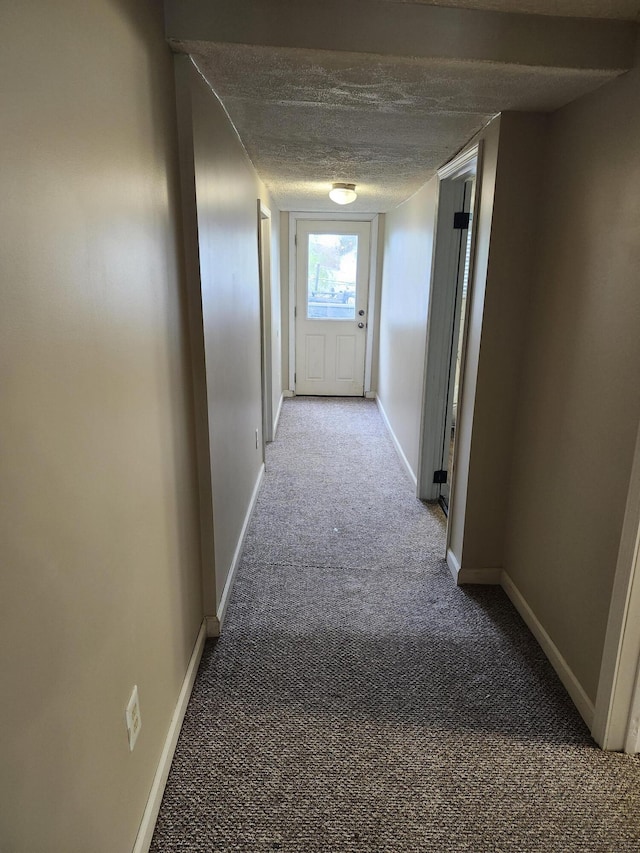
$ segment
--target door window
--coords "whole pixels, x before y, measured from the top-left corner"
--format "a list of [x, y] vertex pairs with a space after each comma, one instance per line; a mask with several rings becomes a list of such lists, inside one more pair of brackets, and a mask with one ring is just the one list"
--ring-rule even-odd
[[307, 319], [355, 320], [356, 294], [358, 247], [358, 234], [309, 233], [308, 238], [307, 294]]

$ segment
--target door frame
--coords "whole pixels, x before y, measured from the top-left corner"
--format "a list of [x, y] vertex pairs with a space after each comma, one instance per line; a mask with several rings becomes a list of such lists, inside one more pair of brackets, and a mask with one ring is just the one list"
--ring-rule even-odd
[[[460, 209], [464, 195], [464, 183], [471, 177], [475, 178], [469, 271], [467, 287], [467, 308], [463, 330], [457, 416], [457, 433], [462, 416], [462, 405], [468, 327], [473, 294], [476, 240], [480, 209], [482, 162], [482, 142], [479, 141], [438, 171], [438, 192], [436, 208], [436, 226], [431, 278], [432, 284], [429, 302], [418, 468], [417, 495], [419, 499], [429, 501], [438, 500], [439, 484], [433, 483], [433, 474], [440, 464], [442, 449], [442, 441], [447, 417], [446, 408], [450, 366], [448, 356], [451, 345], [449, 330], [451, 326], [453, 307], [452, 293], [458, 286], [459, 240], [454, 239], [458, 232], [453, 230], [453, 214]], [[452, 476], [450, 483], [449, 522], [453, 511], [453, 495], [455, 480]], [[453, 466], [455, 471], [457, 440], [454, 445]], [[447, 545], [448, 550], [451, 524], [447, 524]]]
[[288, 296], [289, 314], [288, 350], [289, 354], [288, 379], [289, 395], [295, 395], [296, 325], [295, 309], [296, 305], [297, 248], [296, 243], [297, 222], [300, 220], [370, 222], [369, 280], [365, 353], [364, 397], [375, 397], [372, 378], [374, 345], [377, 338], [379, 277], [378, 251], [380, 218], [379, 214], [332, 212], [289, 212], [289, 261], [288, 265], [289, 275], [289, 292]]
[[592, 730], [593, 738], [603, 749], [636, 753], [640, 752], [640, 427], [637, 435], [611, 600], [598, 686]]
[[[449, 372], [444, 393], [444, 404], [443, 415], [444, 429], [441, 436], [441, 450], [438, 457], [440, 469], [444, 469], [444, 457], [450, 457], [451, 430], [455, 433], [453, 417], [453, 406], [461, 398], [464, 356], [466, 341], [466, 315], [462, 317], [462, 308], [465, 296], [465, 272], [468, 272], [466, 284], [467, 309], [470, 305], [470, 297], [469, 286], [471, 274], [471, 240], [475, 211], [473, 207], [475, 200], [475, 173], [471, 193], [467, 195], [468, 176], [459, 182], [460, 193], [456, 194], [456, 212], [473, 213], [467, 228], [459, 229], [460, 237], [457, 246], [452, 247], [457, 254], [455, 287], [451, 291], [452, 302], [450, 306], [451, 316], [449, 321], [452, 332], [448, 348]], [[448, 516], [453, 476], [453, 458], [455, 454], [456, 442], [454, 438], [453, 455], [446, 467], [447, 475], [447, 484], [446, 510], [443, 495], [443, 484], [433, 484], [438, 486], [438, 501]], [[458, 371], [458, 358], [460, 361], [458, 387], [458, 394], [455, 400], [455, 378]], [[467, 259], [469, 264], [467, 271]]]
[[[272, 387], [273, 383], [272, 370], [272, 313], [270, 256], [271, 246], [270, 234], [271, 230], [271, 212], [261, 200], [257, 198], [257, 225], [260, 307], [261, 347], [261, 380], [262, 402], [262, 449], [264, 462], [264, 444], [273, 441], [273, 396]], [[266, 240], [263, 234], [263, 226], [266, 222], [270, 228]]]

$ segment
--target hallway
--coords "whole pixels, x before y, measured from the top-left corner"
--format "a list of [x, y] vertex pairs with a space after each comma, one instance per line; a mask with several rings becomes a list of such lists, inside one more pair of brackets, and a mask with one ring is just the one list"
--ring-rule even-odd
[[455, 588], [444, 560], [444, 522], [438, 509], [418, 503], [373, 402], [357, 399], [295, 398], [285, 400], [276, 441], [267, 448], [267, 471], [250, 528], [221, 640], [208, 642], [179, 741], [151, 848], [154, 853], [286, 850], [290, 853], [412, 853], [416, 851], [637, 851], [640, 841], [638, 758], [599, 751], [539, 647], [499, 587]]

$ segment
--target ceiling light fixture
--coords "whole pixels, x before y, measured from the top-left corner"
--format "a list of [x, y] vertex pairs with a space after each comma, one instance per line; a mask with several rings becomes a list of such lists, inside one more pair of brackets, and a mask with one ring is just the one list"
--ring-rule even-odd
[[333, 184], [329, 194], [330, 199], [336, 203], [343, 205], [351, 203], [356, 200], [357, 194], [355, 191], [355, 184], [351, 183], [343, 183], [339, 182]]

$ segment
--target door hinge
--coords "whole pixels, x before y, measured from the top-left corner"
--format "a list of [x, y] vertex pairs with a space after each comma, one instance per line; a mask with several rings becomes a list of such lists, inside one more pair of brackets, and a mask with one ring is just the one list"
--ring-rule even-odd
[[453, 228], [456, 230], [464, 230], [468, 229], [470, 220], [470, 213], [464, 211], [454, 212], [454, 217]]
[[447, 483], [447, 470], [439, 470], [435, 471], [434, 470], [433, 481], [434, 484], [443, 484]]
[[297, 373], [294, 373], [294, 385], [297, 381]]
[[294, 244], [297, 248], [297, 234], [295, 234], [294, 237]]
[[297, 308], [298, 307], [294, 306], [294, 318], [298, 317], [297, 316]]

